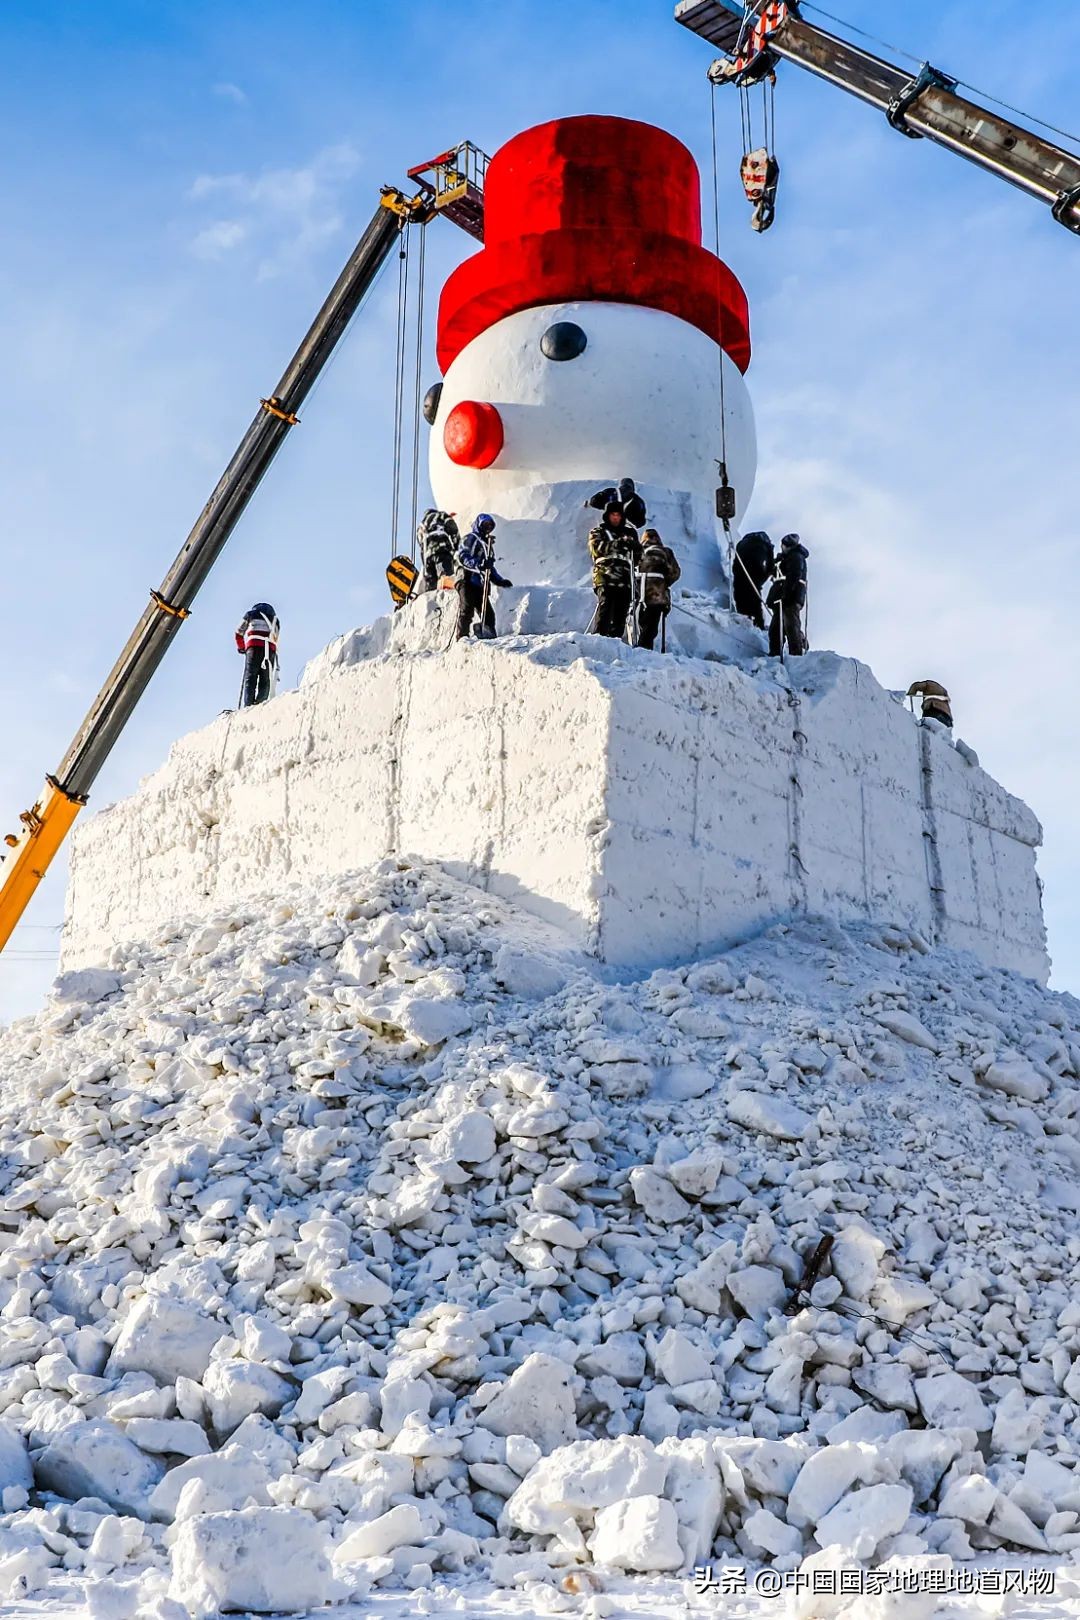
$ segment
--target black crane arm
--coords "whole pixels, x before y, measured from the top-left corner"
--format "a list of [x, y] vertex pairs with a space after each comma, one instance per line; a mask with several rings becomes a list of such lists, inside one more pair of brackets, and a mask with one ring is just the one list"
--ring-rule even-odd
[[298, 412], [395, 243], [407, 217], [381, 202], [272, 395], [265, 399], [158, 590], [151, 599], [69, 747], [55, 776], [60, 789], [84, 799], [267, 469], [298, 416]]
[[723, 51], [728, 59], [709, 74], [717, 82], [751, 83], [767, 74], [779, 60], [791, 61], [884, 112], [892, 126], [908, 136], [928, 138], [998, 176], [1051, 207], [1055, 220], [1080, 235], [1080, 157], [957, 93], [957, 81], [926, 64], [914, 75], [806, 21], [795, 0], [761, 0], [749, 18], [741, 0], [678, 0], [675, 20]]

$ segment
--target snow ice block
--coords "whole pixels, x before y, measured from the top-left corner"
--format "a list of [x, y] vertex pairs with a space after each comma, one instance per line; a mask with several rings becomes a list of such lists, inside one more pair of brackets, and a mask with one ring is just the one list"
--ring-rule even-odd
[[86, 820], [75, 834], [63, 951], [65, 969], [99, 962], [116, 939], [145, 937], [170, 919], [356, 868], [388, 854], [420, 854], [563, 928], [571, 943], [618, 968], [641, 971], [714, 952], [792, 913], [907, 925], [927, 938], [1045, 982], [1048, 969], [1035, 851], [1042, 834], [1033, 814], [931, 728], [923, 728], [855, 661], [817, 652], [783, 666], [761, 658], [745, 624], [721, 613], [707, 632], [697, 622], [694, 657], [664, 657], [572, 631], [591, 592], [504, 595], [500, 622], [548, 631], [446, 649], [457, 599], [445, 592], [326, 650], [296, 690], [258, 709], [228, 714], [175, 744], [166, 763], [130, 798]]

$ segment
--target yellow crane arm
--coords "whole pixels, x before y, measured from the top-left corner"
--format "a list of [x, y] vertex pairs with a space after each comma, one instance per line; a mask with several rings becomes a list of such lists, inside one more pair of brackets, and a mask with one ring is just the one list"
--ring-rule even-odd
[[6, 841], [13, 852], [6, 859], [2, 886], [0, 890], [0, 951], [5, 947], [15, 927], [86, 800], [68, 793], [51, 776], [39, 801], [22, 815], [24, 830], [20, 838], [10, 834]]

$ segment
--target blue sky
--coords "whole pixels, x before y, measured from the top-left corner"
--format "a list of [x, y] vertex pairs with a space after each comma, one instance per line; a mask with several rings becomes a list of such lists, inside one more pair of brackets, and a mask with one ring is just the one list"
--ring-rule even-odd
[[[0, 219], [0, 327], [9, 378], [2, 436], [0, 816], [6, 829], [38, 791], [264, 395], [272, 386], [369, 215], [379, 184], [463, 136], [491, 150], [526, 124], [577, 111], [617, 112], [667, 126], [689, 143], [709, 176], [709, 48], [672, 23], [670, 0], [416, 1], [151, 0], [7, 0], [0, 12], [0, 49], [9, 68], [0, 119], [5, 202]], [[1080, 246], [1027, 198], [927, 144], [902, 140], [868, 109], [790, 67], [777, 87], [777, 146], [783, 169], [778, 225], [761, 239], [750, 232], [738, 177], [738, 107], [731, 91], [719, 99], [722, 250], [749, 292], [756, 347], [749, 379], [762, 441], [754, 526], [800, 529], [812, 550], [811, 638], [866, 660], [890, 687], [932, 673], [953, 690], [960, 728], [991, 771], [1038, 810], [1048, 838], [1041, 858], [1056, 984], [1080, 990], [1077, 693], [1075, 445], [1080, 437], [1075, 289]], [[390, 499], [394, 289], [386, 277], [306, 410], [97, 786], [98, 806], [122, 795], [162, 760], [171, 740], [234, 702], [239, 673], [230, 631], [252, 597], [273, 599], [285, 622], [285, 679], [334, 635], [383, 611]], [[1031, 9], [1017, 0], [836, 0], [848, 19], [1066, 128], [1076, 120], [1073, 69], [1080, 43], [1080, 17], [1054, 15], [1054, 50], [1033, 48]], [[0, 1017], [31, 1009], [47, 985], [64, 896], [60, 862], [0, 964]], [[431, 292], [471, 244], [442, 223], [429, 234]]]

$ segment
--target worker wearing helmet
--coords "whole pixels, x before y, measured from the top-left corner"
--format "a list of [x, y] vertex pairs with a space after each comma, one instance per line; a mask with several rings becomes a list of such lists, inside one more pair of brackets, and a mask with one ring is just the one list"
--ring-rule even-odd
[[455, 553], [460, 540], [460, 532], [453, 514], [429, 507], [418, 527], [417, 534], [423, 565], [423, 590], [429, 592], [437, 589], [441, 580], [453, 576], [455, 569]]
[[772, 610], [769, 632], [770, 654], [781, 657], [785, 649], [796, 656], [808, 650], [802, 620], [807, 597], [807, 549], [802, 545], [799, 534], [784, 535], [776, 568], [776, 578], [770, 589], [766, 605]]
[[640, 562], [642, 548], [636, 529], [627, 522], [623, 505], [618, 499], [611, 499], [605, 505], [602, 522], [589, 532], [589, 550], [593, 565], [593, 586], [597, 599], [597, 608], [590, 628], [600, 635], [617, 638], [624, 635], [633, 597], [634, 571]]
[[609, 502], [614, 500], [620, 502], [623, 508], [626, 521], [639, 530], [647, 520], [647, 510], [643, 498], [637, 493], [635, 482], [631, 477], [624, 477], [619, 480], [618, 486], [608, 486], [598, 491], [586, 501], [585, 505], [603, 511]]
[[280, 624], [274, 609], [269, 603], [258, 602], [245, 614], [235, 632], [236, 649], [245, 656], [245, 661], [240, 703], [241, 708], [264, 703], [274, 695], [277, 679]]
[[468, 638], [475, 616], [480, 615], [476, 633], [482, 638], [493, 638], [496, 633], [494, 609], [490, 596], [490, 586], [510, 587], [511, 581], [500, 575], [495, 567], [494, 539], [496, 524], [491, 514], [481, 513], [476, 518], [470, 530], [458, 546], [456, 562], [456, 587], [459, 597], [459, 607], [455, 640]]

